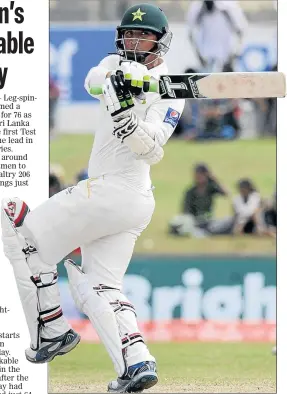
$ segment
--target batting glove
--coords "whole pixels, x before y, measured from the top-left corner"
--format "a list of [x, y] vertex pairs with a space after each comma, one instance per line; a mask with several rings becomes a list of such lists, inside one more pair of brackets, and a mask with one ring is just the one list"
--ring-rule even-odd
[[125, 87], [135, 96], [139, 96], [149, 91], [150, 83], [150, 76], [147, 67], [143, 65], [136, 62], [126, 61], [120, 61], [120, 69], [123, 74]]
[[115, 72], [112, 72], [110, 76], [106, 78], [105, 82], [102, 87], [104, 100], [106, 105], [107, 110], [109, 111], [113, 119], [121, 119], [129, 116], [132, 107], [134, 107], [134, 102], [130, 92], [125, 86], [124, 81], [123, 74], [120, 70]]

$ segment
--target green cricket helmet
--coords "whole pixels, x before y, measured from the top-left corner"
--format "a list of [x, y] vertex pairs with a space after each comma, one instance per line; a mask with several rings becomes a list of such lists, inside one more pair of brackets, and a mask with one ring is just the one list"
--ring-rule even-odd
[[[139, 4], [131, 7], [126, 11], [121, 22], [120, 26], [117, 27], [116, 38], [115, 42], [118, 54], [125, 59], [147, 64], [152, 62], [145, 63], [146, 59], [150, 54], [154, 54], [158, 57], [161, 57], [167, 53], [170, 47], [172, 37], [172, 33], [169, 29], [168, 20], [161, 8], [151, 4]], [[130, 30], [141, 30], [154, 33], [158, 39], [154, 40], [148, 40], [144, 38], [138, 38], [134, 50], [127, 50], [125, 44], [124, 36], [125, 32]], [[139, 43], [144, 40], [154, 43], [154, 46], [148, 51], [138, 51], [137, 48]]]

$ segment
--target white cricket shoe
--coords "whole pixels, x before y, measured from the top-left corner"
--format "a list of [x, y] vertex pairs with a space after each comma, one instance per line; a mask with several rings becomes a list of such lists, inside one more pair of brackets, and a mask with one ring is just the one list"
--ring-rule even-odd
[[33, 363], [41, 364], [42, 363], [46, 363], [52, 361], [56, 356], [60, 356], [65, 354], [71, 351], [77, 346], [80, 341], [80, 335], [75, 332], [75, 331], [71, 329], [59, 337], [51, 339], [45, 339], [41, 338], [41, 343], [40, 347], [37, 351], [30, 348], [26, 349], [25, 354], [27, 360]]
[[146, 389], [148, 389], [155, 385], [158, 381], [158, 378], [156, 368], [156, 363], [152, 361], [147, 361], [145, 362], [141, 362], [132, 366], [128, 367], [128, 371], [126, 375], [114, 381], [111, 381], [108, 386], [108, 392], [128, 393], [137, 392], [141, 392]]

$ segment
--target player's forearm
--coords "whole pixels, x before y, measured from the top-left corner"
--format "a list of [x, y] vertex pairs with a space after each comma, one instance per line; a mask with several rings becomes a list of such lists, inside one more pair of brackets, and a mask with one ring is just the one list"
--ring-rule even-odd
[[161, 147], [166, 143], [172, 133], [171, 127], [169, 132], [166, 127], [162, 126], [158, 123], [152, 124], [154, 123], [142, 121], [141, 119], [136, 116], [138, 124], [137, 131], [136, 135], [131, 135], [135, 140], [135, 147], [133, 152], [139, 154], [146, 154], [151, 150], [157, 145]]
[[[125, 145], [129, 147], [130, 151], [136, 154], [139, 160], [144, 160], [147, 164], [152, 165], [157, 164], [163, 157], [164, 153], [158, 141], [154, 132], [148, 128], [147, 124], [133, 114], [132, 113], [131, 121], [127, 125], [129, 130], [135, 130], [131, 132], [126, 132], [126, 126], [120, 127], [116, 132], [117, 135], [119, 130], [122, 137], [122, 141]], [[125, 118], [122, 122], [125, 124]]]
[[164, 152], [162, 148], [170, 137], [173, 131], [170, 126], [165, 127], [158, 122], [154, 124], [150, 122], [146, 122], [141, 120], [139, 122], [139, 130], [141, 130], [141, 135], [140, 139], [138, 133], [134, 133], [131, 138], [127, 139], [126, 144], [129, 146], [130, 150], [137, 154], [138, 158], [146, 162], [147, 164], [152, 165], [157, 164], [164, 157]]
[[146, 133], [153, 139], [155, 139], [159, 145], [160, 147], [164, 146], [170, 137], [173, 131], [171, 127], [170, 126], [166, 127], [163, 122], [162, 124], [158, 122], [156, 123], [147, 122], [143, 121], [141, 124]]

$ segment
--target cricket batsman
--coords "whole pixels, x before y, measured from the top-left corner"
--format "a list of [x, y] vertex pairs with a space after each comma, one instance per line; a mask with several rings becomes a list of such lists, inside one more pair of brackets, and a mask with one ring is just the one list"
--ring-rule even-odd
[[65, 260], [71, 292], [76, 305], [90, 320], [113, 362], [118, 378], [108, 384], [108, 392], [140, 392], [155, 385], [158, 380], [155, 358], [151, 355], [138, 328], [135, 309], [122, 292], [122, 282], [133, 252], [136, 240], [151, 221], [155, 206], [150, 175], [150, 166], [158, 163], [164, 156], [163, 147], [175, 129], [184, 107], [184, 100], [161, 100], [159, 94], [148, 92], [150, 79], [169, 73], [163, 57], [168, 51], [173, 37], [166, 17], [160, 8], [150, 4], [139, 4], [128, 9], [116, 31], [116, 54], [107, 56], [95, 67], [90, 70], [85, 80], [85, 87], [88, 93], [93, 86], [102, 86], [103, 94], [99, 97], [108, 132], [97, 131], [89, 163], [89, 179], [56, 194], [34, 210], [30, 211], [26, 203], [17, 198], [2, 199], [2, 236], [5, 254], [12, 264], [31, 339], [30, 347], [26, 351], [26, 358], [33, 363], [49, 362], [56, 356], [65, 354], [74, 348], [81, 339], [71, 327], [62, 312], [57, 281], [57, 264], [79, 246], [82, 253], [82, 266], [78, 266], [71, 260]]

